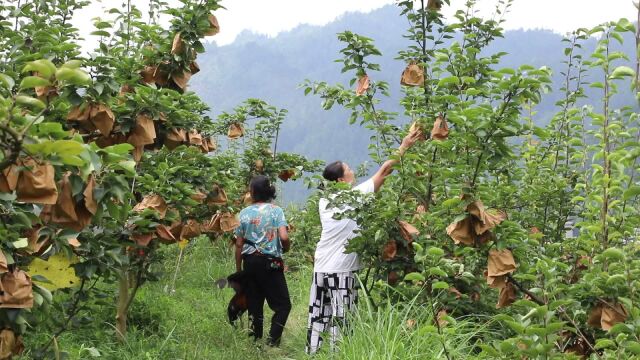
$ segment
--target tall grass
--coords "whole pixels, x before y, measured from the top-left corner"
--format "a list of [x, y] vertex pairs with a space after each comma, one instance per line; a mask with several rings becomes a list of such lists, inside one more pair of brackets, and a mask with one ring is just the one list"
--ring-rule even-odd
[[323, 344], [324, 349], [316, 358], [320, 360], [335, 359], [355, 360], [368, 359], [396, 359], [400, 360], [419, 359], [446, 359], [445, 348], [450, 359], [467, 359], [475, 357], [476, 345], [484, 336], [487, 332], [487, 327], [474, 321], [451, 319], [448, 324], [442, 327], [442, 336], [438, 334], [431, 311], [428, 306], [416, 304], [415, 300], [407, 303], [397, 304], [385, 303], [374, 309], [364, 297], [357, 311], [353, 313], [348, 322], [349, 328], [337, 345], [337, 350], [333, 352], [328, 350], [329, 344]]
[[[166, 260], [155, 269], [160, 275], [160, 281], [143, 285], [131, 309], [129, 332], [125, 343], [116, 342], [114, 325], [115, 303], [91, 307], [90, 314], [94, 322], [65, 333], [57, 340], [60, 350], [68, 352], [68, 359], [116, 359], [121, 360], [182, 359], [186, 360], [307, 359], [444, 359], [443, 348], [428, 309], [410, 302], [405, 305], [385, 305], [374, 310], [362, 297], [358, 311], [352, 314], [350, 333], [343, 336], [335, 351], [330, 351], [328, 342], [324, 344], [320, 353], [312, 357], [304, 354], [307, 321], [308, 297], [312, 269], [310, 265], [300, 265], [297, 270], [286, 274], [293, 305], [280, 348], [272, 348], [251, 340], [246, 333], [247, 318], [243, 317], [244, 327], [235, 328], [228, 324], [226, 317], [226, 306], [233, 293], [231, 289], [217, 289], [214, 285], [215, 280], [226, 276], [235, 270], [232, 248], [221, 242], [211, 242], [201, 237], [187, 248], [177, 276], [175, 293], [169, 294], [166, 290], [171, 284], [178, 254], [177, 246], [162, 249]], [[442, 328], [447, 349], [454, 359], [468, 358], [473, 352], [476, 337], [481, 338], [485, 329], [468, 321], [456, 321]], [[50, 338], [50, 332], [31, 333], [25, 339], [27, 349]], [[265, 305], [266, 328], [272, 314]], [[28, 349], [22, 359], [32, 359]], [[106, 290], [116, 286], [101, 284]]]

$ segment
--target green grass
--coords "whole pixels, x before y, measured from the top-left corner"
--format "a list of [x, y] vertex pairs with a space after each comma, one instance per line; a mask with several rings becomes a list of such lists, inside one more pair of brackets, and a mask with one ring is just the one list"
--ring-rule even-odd
[[[103, 285], [114, 293], [110, 306], [93, 307], [91, 315], [94, 321], [90, 326], [64, 333], [58, 340], [59, 348], [68, 353], [70, 359], [92, 359], [91, 351], [98, 351], [102, 359], [309, 359], [304, 353], [306, 334], [308, 289], [312, 271], [310, 265], [295, 266], [297, 270], [286, 274], [293, 305], [280, 348], [271, 348], [250, 339], [246, 333], [246, 315], [239, 330], [227, 323], [226, 306], [233, 293], [230, 288], [218, 289], [213, 282], [234, 272], [232, 248], [226, 244], [201, 238], [186, 248], [177, 278], [175, 292], [170, 294], [166, 291], [171, 285], [179, 251], [177, 246], [164, 248], [165, 261], [159, 268], [162, 274], [160, 281], [144, 284], [141, 288], [130, 312], [127, 340], [124, 344], [116, 341], [114, 325], [115, 307], [115, 285]], [[331, 353], [327, 342], [315, 359], [444, 359], [441, 343], [433, 332], [433, 322], [427, 311], [411, 304], [404, 306], [384, 306], [375, 311], [362, 302], [352, 321], [353, 327], [350, 335], [343, 338], [336, 352]], [[471, 353], [470, 345], [482, 330], [470, 327], [468, 322], [458, 322], [446, 328], [447, 349], [458, 359], [468, 357]], [[41, 342], [48, 334], [34, 334], [27, 337], [26, 346], [37, 337]], [[268, 326], [272, 312], [265, 306], [265, 326]], [[408, 319], [415, 320], [415, 326], [407, 327]]]
[[[256, 358], [279, 359], [304, 359], [304, 349], [310, 267], [300, 267], [297, 271], [286, 273], [293, 305], [280, 349], [263, 346], [261, 351], [243, 330], [233, 328], [227, 321], [226, 308], [234, 290], [228, 288], [218, 289], [214, 284], [215, 280], [226, 276], [235, 271], [232, 248], [221, 242], [213, 243], [201, 237], [185, 250], [178, 274], [174, 293], [170, 294], [166, 291], [171, 285], [179, 251], [178, 246], [168, 247], [165, 251], [166, 260], [159, 270], [164, 274], [159, 281], [144, 284], [140, 289], [130, 312], [129, 321], [129, 330], [126, 343], [122, 344], [116, 341], [114, 324], [115, 310], [115, 286], [113, 286], [113, 306], [95, 307], [91, 314], [95, 321], [90, 327], [64, 333], [58, 340], [58, 345], [61, 350], [68, 352], [70, 359], [86, 359], [92, 357], [89, 348], [95, 348], [100, 354], [99, 359], [252, 359]], [[268, 325], [272, 312], [265, 306], [265, 325]], [[246, 328], [246, 314], [243, 318], [243, 328]], [[47, 334], [38, 334], [41, 338]]]

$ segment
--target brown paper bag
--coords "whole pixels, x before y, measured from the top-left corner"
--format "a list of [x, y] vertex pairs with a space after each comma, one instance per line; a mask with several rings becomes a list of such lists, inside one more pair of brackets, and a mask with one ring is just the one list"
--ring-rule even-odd
[[500, 289], [499, 298], [495, 308], [499, 309], [509, 306], [515, 302], [516, 300], [515, 286], [511, 282], [507, 282], [505, 286]]
[[165, 225], [160, 224], [156, 226], [156, 229], [155, 234], [159, 241], [165, 244], [171, 244], [177, 242], [176, 238], [175, 237], [170, 230], [170, 229], [165, 226]]
[[366, 93], [370, 86], [370, 81], [369, 76], [365, 74], [359, 78], [357, 83], [357, 87], [355, 91], [356, 95], [360, 96]]
[[153, 75], [153, 81], [157, 86], [161, 87], [165, 87], [168, 85], [169, 81], [170, 75], [167, 69], [167, 62], [163, 62], [163, 63], [156, 67], [155, 68]]
[[184, 224], [183, 225], [180, 234], [180, 240], [186, 239], [190, 239], [199, 236], [201, 233], [201, 228], [200, 224], [196, 221], [192, 219], [190, 219]]
[[78, 216], [78, 220], [76, 224], [71, 224], [71, 228], [77, 231], [80, 231], [90, 224], [93, 218], [93, 214], [86, 208], [84, 201], [76, 203], [76, 212]]
[[171, 54], [176, 55], [181, 54], [184, 52], [185, 48], [185, 44], [181, 37], [181, 32], [177, 32], [174, 37], [172, 43]]
[[403, 238], [410, 244], [413, 242], [414, 238], [420, 234], [420, 232], [412, 225], [405, 221], [400, 220], [399, 223], [400, 233]]
[[248, 190], [243, 197], [243, 204], [248, 205], [252, 204], [253, 202], [253, 200], [250, 192]]
[[441, 9], [442, 5], [442, 0], [428, 0], [427, 7], [428, 10], [438, 11]]
[[593, 307], [589, 313], [587, 321], [587, 324], [592, 327], [596, 328], [600, 328], [602, 327], [601, 323], [602, 313], [603, 304], [599, 303]]
[[139, 246], [145, 247], [148, 246], [153, 239], [154, 237], [154, 233], [148, 233], [144, 234], [140, 233], [135, 233], [135, 232], [131, 234], [131, 239]]
[[22, 165], [26, 168], [21, 171], [16, 187], [17, 193], [17, 200], [21, 202], [43, 204], [55, 204], [58, 197], [58, 193], [55, 181], [55, 170], [53, 166], [47, 163], [43, 163], [39, 165], [32, 159], [22, 160]]
[[140, 72], [140, 76], [141, 76], [143, 82], [147, 84], [151, 84], [155, 83], [155, 75], [157, 68], [157, 66], [151, 66], [149, 65], [144, 67], [144, 69]]
[[140, 162], [144, 154], [144, 145], [140, 145], [142, 146], [135, 146], [132, 152], [132, 156], [134, 160], [136, 163]]
[[210, 152], [215, 151], [217, 148], [217, 143], [216, 143], [214, 138], [212, 137], [207, 137], [205, 138], [205, 142], [206, 142]]
[[88, 120], [90, 116], [92, 106], [87, 103], [83, 103], [83, 104], [73, 107], [70, 111], [67, 116], [67, 121], [74, 121], [83, 122]]
[[221, 214], [217, 213], [212, 216], [212, 218], [205, 224], [204, 231], [208, 233], [215, 232], [222, 232], [222, 230], [220, 225], [221, 219]]
[[207, 195], [202, 192], [198, 191], [197, 191], [189, 197], [191, 198], [191, 199], [198, 202], [199, 203], [203, 203], [204, 201], [207, 197]]
[[2, 286], [4, 290], [4, 294], [0, 298], [0, 308], [33, 308], [33, 301], [32, 282], [30, 276], [22, 270], [17, 269], [12, 272], [7, 272], [1, 275]]
[[190, 65], [190, 71], [193, 76], [199, 72], [200, 72], [200, 68], [197, 62], [193, 61]]
[[88, 179], [86, 187], [83, 192], [84, 198], [84, 204], [86, 208], [91, 214], [95, 215], [98, 209], [98, 205], [96, 201], [93, 193], [95, 188], [96, 183], [95, 178], [93, 174], [91, 174]]
[[100, 148], [104, 148], [106, 147], [115, 145], [125, 143], [127, 142], [127, 138], [124, 134], [120, 133], [114, 133], [113, 130], [109, 137], [100, 136], [95, 142]]
[[91, 107], [90, 115], [89, 119], [95, 128], [97, 128], [103, 136], [109, 136], [114, 126], [115, 122], [115, 116], [110, 108], [103, 104], [97, 104]]
[[410, 86], [422, 86], [425, 80], [424, 77], [424, 71], [422, 67], [414, 62], [411, 62], [405, 69], [402, 74], [401, 79], [401, 85]]
[[81, 244], [78, 240], [77, 238], [69, 238], [68, 241], [69, 245], [74, 248], [77, 248], [81, 246]]
[[220, 27], [217, 18], [212, 14], [210, 14], [208, 18], [209, 24], [209, 29], [203, 33], [206, 36], [211, 36], [215, 35], [220, 32]]
[[227, 196], [223, 188], [216, 184], [214, 184], [212, 188], [212, 190], [209, 194], [207, 198], [207, 204], [210, 205], [226, 205], [228, 200]]
[[18, 167], [15, 165], [11, 165], [4, 169], [0, 174], [0, 193], [11, 193], [16, 189], [18, 181], [19, 175]]
[[75, 209], [75, 203], [72, 192], [72, 186], [69, 179], [71, 173], [66, 173], [59, 183], [60, 191], [56, 204], [52, 207], [52, 217], [51, 222], [62, 225], [75, 224], [78, 220], [78, 216]]
[[227, 212], [228, 213], [223, 213], [220, 218], [220, 227], [223, 232], [230, 232], [236, 229], [240, 224], [239, 220], [237, 219], [235, 215]]
[[622, 304], [618, 303], [611, 304], [604, 304], [602, 308], [601, 324], [601, 328], [606, 331], [610, 330], [615, 324], [624, 322], [628, 318], [628, 313], [626, 309]]
[[236, 123], [232, 123], [229, 127], [227, 136], [231, 139], [236, 139], [244, 135], [244, 129], [242, 125], [243, 124]]
[[507, 279], [506, 275], [493, 277], [488, 275], [488, 272], [489, 271], [485, 270], [484, 275], [486, 279], [487, 285], [491, 288], [497, 288], [501, 289], [502, 288], [506, 285]]
[[192, 145], [199, 146], [203, 144], [202, 134], [201, 136], [197, 131], [198, 130], [192, 130], [188, 133], [189, 143]]
[[172, 150], [184, 143], [187, 139], [187, 135], [185, 129], [172, 128], [174, 129], [170, 129], [165, 138], [164, 144], [168, 148]]
[[282, 181], [286, 182], [296, 174], [295, 170], [291, 169], [287, 169], [289, 170], [284, 170], [279, 173], [278, 176]]
[[7, 272], [8, 272], [8, 266], [6, 257], [4, 253], [5, 252], [0, 251], [0, 274]]
[[479, 235], [484, 233], [486, 231], [492, 229], [506, 219], [506, 213], [498, 210], [492, 209], [485, 209], [484, 205], [480, 200], [476, 200], [467, 206], [467, 211], [471, 214], [478, 220], [474, 224], [474, 229], [475, 233]]
[[136, 205], [133, 209], [133, 211], [140, 212], [144, 211], [145, 209], [149, 208], [153, 209], [157, 211], [161, 220], [165, 217], [167, 210], [167, 205], [163, 198], [159, 195], [155, 194], [151, 194], [144, 197], [142, 201]]
[[447, 311], [445, 309], [441, 309], [437, 314], [437, 320], [438, 324], [440, 327], [444, 327], [448, 325], [448, 320], [447, 322], [446, 318], [448, 315]]
[[515, 261], [512, 254], [510, 250], [506, 249], [501, 250], [491, 249], [488, 256], [488, 276], [493, 277], [504, 275], [512, 273], [516, 270], [516, 266]]
[[384, 245], [382, 253], [382, 258], [384, 261], [388, 261], [392, 260], [396, 257], [397, 253], [397, 245], [395, 240], [390, 240]]
[[187, 89], [187, 85], [192, 75], [193, 74], [187, 71], [179, 70], [177, 71], [172, 73], [171, 76], [172, 79], [175, 84], [180, 90], [184, 91]]
[[136, 147], [153, 144], [156, 137], [156, 132], [153, 119], [145, 113], [139, 113], [136, 118], [136, 123], [134, 127], [130, 133], [127, 142]]
[[471, 217], [467, 217], [460, 221], [452, 223], [446, 228], [447, 234], [453, 239], [455, 244], [459, 244], [461, 243], [465, 245], [474, 246], [475, 244], [475, 234], [473, 228], [473, 223]]
[[445, 140], [448, 138], [449, 130], [448, 125], [446, 121], [442, 116], [438, 116], [435, 121], [431, 132], [431, 138], [435, 140]]
[[400, 277], [396, 271], [390, 271], [387, 276], [387, 281], [389, 285], [393, 286], [395, 285], [399, 282], [400, 278]]
[[12, 359], [13, 355], [20, 355], [24, 351], [24, 347], [21, 336], [16, 336], [13, 330], [7, 328], [0, 331], [0, 360], [8, 360]]
[[259, 159], [258, 159], [254, 161], [256, 172], [261, 173], [265, 172], [264, 171], [264, 164], [263, 160]]

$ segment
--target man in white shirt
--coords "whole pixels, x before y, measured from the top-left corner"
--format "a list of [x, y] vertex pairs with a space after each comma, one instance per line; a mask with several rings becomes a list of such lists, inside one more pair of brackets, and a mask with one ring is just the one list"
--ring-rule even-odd
[[[314, 271], [310, 293], [308, 331], [306, 352], [312, 354], [316, 352], [322, 343], [322, 333], [328, 330], [332, 349], [339, 335], [339, 327], [343, 325], [346, 312], [352, 310], [356, 304], [357, 294], [355, 272], [361, 268], [357, 253], [345, 254], [345, 248], [351, 238], [355, 237], [359, 226], [355, 221], [347, 218], [338, 220], [333, 218], [335, 214], [344, 210], [328, 206], [328, 200], [323, 198], [319, 202], [319, 209], [322, 228], [321, 238], [317, 245], [314, 260]], [[397, 160], [387, 160], [371, 178], [352, 189], [365, 194], [377, 192], [384, 182], [386, 177], [392, 172]], [[326, 180], [354, 184], [355, 180], [355, 174], [345, 162], [337, 161], [327, 165], [322, 175]], [[422, 135], [420, 131], [414, 131], [405, 137], [399, 149], [400, 156], [418, 140]]]

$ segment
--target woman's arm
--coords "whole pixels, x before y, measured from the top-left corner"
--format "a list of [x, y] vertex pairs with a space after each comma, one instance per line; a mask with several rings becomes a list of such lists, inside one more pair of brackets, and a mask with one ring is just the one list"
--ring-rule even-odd
[[[384, 182], [387, 176], [393, 172], [393, 166], [399, 161], [396, 159], [390, 159], [392, 160], [387, 160], [373, 176], [372, 178], [374, 183], [374, 191], [377, 192]], [[400, 157], [403, 156], [407, 149], [409, 149], [422, 135], [421, 131], [416, 131], [408, 134], [403, 140], [398, 150], [398, 154]]]
[[237, 236], [236, 237], [235, 247], [235, 251], [236, 271], [238, 272], [242, 270], [242, 251], [245, 239], [243, 237]]
[[290, 248], [290, 240], [288, 235], [288, 231], [286, 226], [279, 226], [278, 231], [279, 237], [283, 248], [283, 252], [288, 252]]

